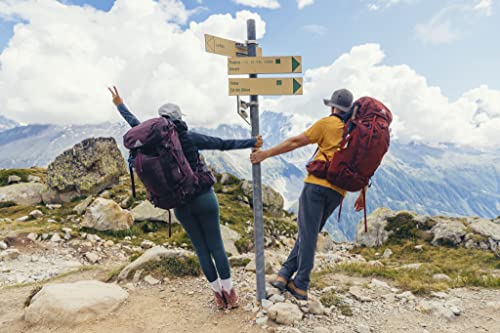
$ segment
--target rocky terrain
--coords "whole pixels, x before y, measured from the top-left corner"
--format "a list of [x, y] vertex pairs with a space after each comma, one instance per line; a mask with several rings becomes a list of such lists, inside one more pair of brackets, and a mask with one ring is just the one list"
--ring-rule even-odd
[[[241, 306], [236, 310], [217, 311], [186, 234], [174, 218], [173, 235], [168, 237], [168, 212], [153, 207], [147, 200], [144, 188], [138, 183], [136, 199], [131, 196], [129, 177], [121, 159], [115, 157], [118, 149], [113, 139], [89, 139], [63, 153], [46, 168], [0, 170], [0, 332], [297, 332], [430, 332], [500, 332], [500, 219], [458, 218], [419, 215], [412, 212], [378, 209], [369, 216], [367, 234], [359, 223], [355, 243], [336, 243], [326, 234], [322, 234], [318, 243], [309, 301], [299, 302], [267, 285], [268, 298], [260, 303], [255, 301], [255, 272], [250, 183], [227, 174], [218, 174], [215, 188], [221, 207], [221, 222], [226, 249], [230, 255], [234, 280], [240, 294]], [[267, 186], [264, 190], [265, 207], [266, 271], [269, 279], [279, 268], [293, 244], [297, 229], [294, 216], [283, 210], [284, 199], [276, 192]]]

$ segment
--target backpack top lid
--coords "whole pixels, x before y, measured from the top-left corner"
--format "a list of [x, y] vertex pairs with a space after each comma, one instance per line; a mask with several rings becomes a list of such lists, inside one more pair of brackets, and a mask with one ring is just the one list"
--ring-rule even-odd
[[367, 117], [374, 116], [380, 117], [386, 120], [389, 126], [393, 119], [390, 109], [386, 107], [383, 103], [376, 99], [371, 97], [361, 97], [353, 103], [353, 113], [352, 115], [354, 119]]
[[132, 128], [124, 135], [124, 146], [128, 149], [135, 149], [140, 148], [146, 146], [153, 145], [161, 143], [166, 134], [171, 130], [175, 130], [175, 126], [173, 122], [163, 117], [158, 117], [147, 120]]

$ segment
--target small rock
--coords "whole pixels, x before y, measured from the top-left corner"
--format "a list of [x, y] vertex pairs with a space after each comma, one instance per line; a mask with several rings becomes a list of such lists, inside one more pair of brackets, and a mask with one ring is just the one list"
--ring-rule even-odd
[[273, 302], [269, 300], [265, 299], [264, 298], [261, 302], [262, 308], [266, 310], [268, 310], [273, 304]]
[[277, 303], [272, 306], [268, 311], [269, 318], [270, 318], [279, 324], [290, 325], [298, 321], [302, 320], [303, 316], [302, 312], [298, 306], [294, 304], [284, 303]]
[[46, 207], [50, 210], [60, 209], [63, 206], [60, 204], [46, 204]]
[[21, 217], [15, 220], [15, 221], [20, 222], [24, 222], [29, 220], [31, 218], [28, 216], [24, 216], [22, 217]]
[[269, 299], [271, 302], [276, 303], [285, 302], [285, 297], [279, 294], [274, 294], [276, 295], [272, 295]]
[[366, 296], [366, 290], [365, 290], [358, 286], [354, 286], [349, 289], [349, 293], [357, 300], [361, 302], [371, 302], [372, 300], [372, 299]]
[[325, 309], [321, 303], [317, 300], [312, 300], [310, 301], [309, 301], [307, 309], [308, 309], [308, 312], [317, 315], [322, 315], [325, 313]]
[[161, 282], [150, 275], [147, 275], [144, 279], [145, 282], [151, 285], [156, 285], [160, 283]]
[[451, 282], [452, 280], [448, 275], [444, 274], [434, 274], [433, 276], [433, 280], [438, 281], [442, 281]]
[[97, 263], [100, 259], [99, 255], [97, 253], [93, 252], [86, 252], [84, 256], [89, 262], [93, 264]]
[[57, 221], [53, 219], [48, 219], [47, 222], [50, 223], [57, 223]]
[[113, 246], [114, 246], [114, 242], [112, 240], [108, 240], [104, 243], [104, 247], [109, 248]]
[[387, 289], [391, 289], [391, 288], [386, 282], [375, 279], [372, 279], [371, 284], [371, 286], [381, 288]]
[[29, 175], [27, 179], [29, 181], [27, 182], [34, 183], [41, 183], [41, 178], [37, 176]]
[[411, 264], [408, 264], [400, 266], [399, 269], [414, 270], [418, 270], [422, 265], [422, 263], [415, 263]]
[[141, 278], [141, 276], [144, 271], [145, 270], [140, 269], [140, 270], [135, 271], [132, 281], [135, 284], [139, 282]]
[[149, 249], [155, 247], [156, 245], [155, 243], [149, 240], [144, 240], [141, 244], [140, 246], [144, 249]]
[[58, 233], [54, 233], [50, 240], [52, 242], [56, 242], [54, 243], [61, 242], [62, 240], [59, 234]]
[[35, 233], [31, 233], [27, 235], [27, 238], [31, 240], [32, 241], [36, 241], [38, 237], [39, 236]]
[[21, 181], [21, 177], [20, 177], [16, 175], [12, 175], [8, 177], [7, 184], [9, 184], [20, 183]]
[[355, 330], [358, 333], [370, 333], [371, 331], [370, 327], [365, 324], [358, 324]]
[[87, 198], [80, 203], [75, 207], [74, 206], [73, 211], [77, 213], [78, 215], [82, 215], [94, 199], [92, 196], [88, 196]]
[[17, 259], [20, 255], [20, 254], [19, 250], [15, 249], [7, 249], [0, 253], [0, 261], [8, 261]]
[[112, 196], [110, 191], [107, 190], [103, 192], [98, 196], [105, 199], [110, 199], [111, 197]]
[[431, 295], [433, 297], [441, 299], [446, 299], [448, 296], [449, 295], [443, 292], [432, 292]]
[[375, 267], [384, 267], [384, 264], [378, 260], [372, 260], [368, 262], [368, 265]]
[[385, 259], [387, 259], [391, 257], [393, 253], [393, 251], [391, 249], [387, 248], [384, 252], [382, 257]]
[[0, 250], [5, 250], [9, 247], [8, 246], [4, 241], [0, 241]]
[[260, 326], [262, 326], [266, 325], [268, 321], [268, 317], [266, 316], [262, 317], [256, 319], [256, 324]]
[[316, 327], [313, 332], [314, 333], [330, 333], [330, 330], [326, 329], [328, 328], [320, 327]]
[[414, 248], [419, 251], [423, 251], [424, 247], [423, 245], [416, 245]]
[[43, 212], [42, 212], [39, 210], [33, 210], [33, 211], [29, 213], [29, 216], [35, 219], [40, 218], [44, 216]]

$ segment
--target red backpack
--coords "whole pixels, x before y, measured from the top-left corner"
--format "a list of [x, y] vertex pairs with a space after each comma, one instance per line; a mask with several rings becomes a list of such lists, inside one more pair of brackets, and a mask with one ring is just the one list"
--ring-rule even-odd
[[[381, 102], [371, 97], [363, 97], [354, 102], [352, 116], [345, 125], [343, 140], [340, 145], [340, 150], [335, 153], [332, 161], [313, 161], [308, 164], [307, 171], [320, 178], [326, 178], [330, 183], [350, 192], [362, 191], [365, 205], [364, 209], [365, 231], [367, 231], [366, 218], [366, 212], [365, 187], [369, 185], [370, 180], [381, 163], [384, 155], [388, 150], [390, 143], [390, 136], [389, 127], [392, 121], [392, 115], [389, 109]], [[339, 210], [339, 218], [342, 208], [342, 203]]]

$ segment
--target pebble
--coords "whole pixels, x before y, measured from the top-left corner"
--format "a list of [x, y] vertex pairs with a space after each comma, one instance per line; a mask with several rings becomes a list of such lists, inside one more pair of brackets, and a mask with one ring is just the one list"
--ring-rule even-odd
[[285, 302], [285, 297], [283, 295], [277, 294], [279, 295], [274, 295], [269, 298], [270, 301], [274, 303]]
[[0, 241], [0, 248], [1, 250], [5, 250], [9, 247], [8, 246], [4, 241]]
[[97, 253], [93, 252], [86, 252], [84, 256], [89, 262], [93, 264], [97, 263], [100, 259], [99, 255]]
[[266, 325], [268, 321], [268, 317], [266, 316], [262, 317], [256, 319], [256, 324], [260, 326]]
[[43, 217], [45, 215], [39, 210], [34, 210], [29, 213], [29, 216], [35, 219]]
[[31, 233], [27, 235], [27, 238], [31, 240], [32, 241], [36, 241], [38, 237], [39, 236], [35, 233]]
[[51, 242], [55, 242], [56, 243], [62, 241], [62, 240], [59, 234], [58, 233], [54, 233], [50, 240]]
[[15, 220], [15, 221], [20, 222], [24, 222], [29, 220], [31, 218], [28, 216], [24, 216], [22, 217], [21, 217]]
[[261, 302], [261, 304], [263, 308], [263, 309], [268, 310], [273, 304], [273, 302], [269, 300], [265, 299], [264, 298]]
[[160, 283], [160, 281], [150, 275], [147, 275], [144, 279], [144, 281], [151, 285], [156, 285]]

